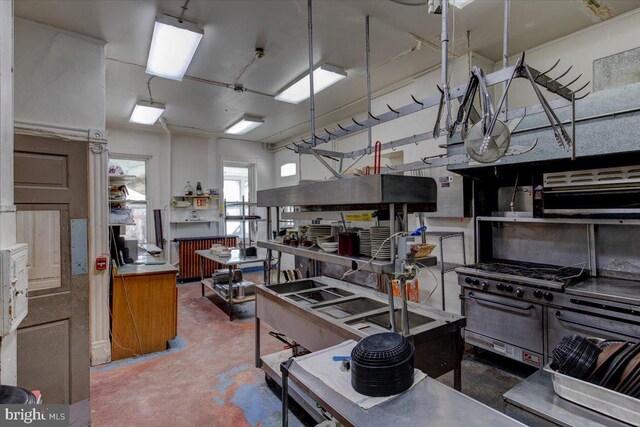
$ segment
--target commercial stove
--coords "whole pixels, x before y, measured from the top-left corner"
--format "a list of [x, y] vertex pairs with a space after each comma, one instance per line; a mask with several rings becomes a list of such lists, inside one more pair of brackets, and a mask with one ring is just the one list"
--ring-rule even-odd
[[[497, 260], [457, 268], [458, 281], [461, 288], [462, 314], [468, 318], [465, 336], [466, 342], [477, 347], [494, 352], [538, 368], [543, 367], [550, 357], [551, 351], [562, 338], [573, 333], [610, 339], [640, 340], [640, 283], [626, 280], [593, 278], [585, 265], [558, 266], [512, 261]], [[599, 280], [600, 284], [614, 287], [627, 286], [630, 296], [635, 294], [637, 298], [625, 299], [603, 299], [599, 293], [586, 293], [581, 291], [583, 284], [591, 289], [594, 282]]]

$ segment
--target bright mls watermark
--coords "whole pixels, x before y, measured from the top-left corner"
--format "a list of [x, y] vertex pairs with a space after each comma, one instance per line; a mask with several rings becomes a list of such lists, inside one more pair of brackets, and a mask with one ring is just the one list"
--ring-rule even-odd
[[0, 405], [0, 426], [4, 427], [23, 426], [69, 427], [69, 405], [62, 404], [40, 405], [22, 405], [12, 404], [10, 405]]

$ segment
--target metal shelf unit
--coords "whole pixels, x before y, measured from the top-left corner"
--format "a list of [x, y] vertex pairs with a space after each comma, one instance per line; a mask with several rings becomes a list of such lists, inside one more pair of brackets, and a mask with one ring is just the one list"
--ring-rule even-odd
[[[442, 300], [442, 310], [445, 311], [445, 275], [450, 272], [454, 271], [458, 267], [466, 265], [466, 253], [464, 237], [464, 232], [426, 232], [422, 234], [426, 238], [434, 238], [438, 239], [439, 247], [439, 260], [437, 264], [440, 268], [440, 269]], [[459, 238], [461, 243], [461, 247], [463, 260], [463, 264], [453, 263], [444, 261], [444, 254], [443, 241], [454, 238]]]

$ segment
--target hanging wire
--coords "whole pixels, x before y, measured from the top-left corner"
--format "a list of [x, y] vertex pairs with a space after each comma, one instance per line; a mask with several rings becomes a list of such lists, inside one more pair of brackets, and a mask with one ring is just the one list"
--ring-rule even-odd
[[181, 23], [183, 22], [184, 15], [188, 7], [187, 7], [190, 1], [191, 0], [186, 0], [184, 5], [182, 6], [181, 7], [182, 11], [179, 17], [178, 21]]
[[148, 89], [149, 97], [151, 103], [155, 103], [154, 102], [151, 91], [151, 85], [150, 87], [151, 80], [156, 76], [151, 76], [148, 80], [146, 84]]

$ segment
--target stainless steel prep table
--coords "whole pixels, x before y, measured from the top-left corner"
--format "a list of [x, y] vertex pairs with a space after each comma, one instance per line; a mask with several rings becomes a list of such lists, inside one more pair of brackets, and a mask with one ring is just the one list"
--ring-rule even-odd
[[[202, 296], [204, 296], [205, 286], [228, 303], [229, 309], [229, 320], [233, 321], [233, 304], [240, 304], [256, 300], [254, 296], [248, 296], [243, 299], [233, 298], [233, 283], [232, 279], [234, 266], [257, 263], [263, 262], [265, 278], [268, 271], [266, 257], [260, 255], [253, 257], [242, 256], [239, 250], [231, 250], [231, 256], [223, 257], [214, 254], [209, 250], [198, 250], [194, 252], [200, 257], [201, 287]], [[225, 295], [216, 289], [212, 279], [204, 278], [204, 265], [205, 259], [218, 263], [222, 265], [228, 266], [229, 273], [228, 294]]]
[[286, 425], [288, 398], [288, 379], [307, 393], [344, 426], [365, 426], [369, 427], [382, 426], [427, 426], [431, 427], [442, 426], [479, 426], [483, 427], [522, 426], [523, 424], [431, 378], [426, 378], [409, 390], [388, 401], [366, 410], [351, 402], [317, 378], [310, 374], [292, 359], [291, 362], [283, 365], [283, 425]]
[[[329, 347], [349, 339], [358, 340], [372, 334], [389, 331], [388, 311], [388, 297], [371, 289], [327, 277], [322, 276], [270, 286], [256, 286], [256, 366], [261, 367], [263, 363], [260, 351], [260, 327], [262, 320], [311, 352]], [[461, 389], [461, 364], [464, 344], [461, 333], [467, 321], [464, 317], [421, 305], [408, 302], [410, 333], [416, 347], [415, 366], [434, 378], [453, 370], [455, 389]], [[351, 313], [337, 318], [335, 312], [348, 305]], [[311, 293], [319, 294], [323, 301], [311, 302]], [[395, 313], [399, 324], [402, 317], [401, 308], [395, 308]], [[400, 307], [398, 299], [396, 307]]]
[[538, 371], [513, 388], [503, 395], [506, 414], [532, 427], [543, 426], [589, 426], [628, 427], [628, 425], [612, 418], [603, 415], [559, 397], [554, 391], [550, 374], [544, 371]]

